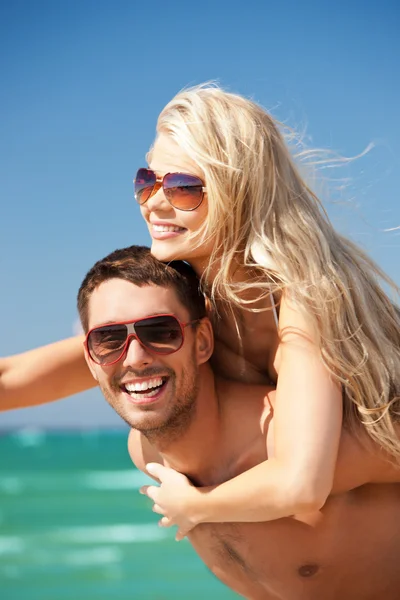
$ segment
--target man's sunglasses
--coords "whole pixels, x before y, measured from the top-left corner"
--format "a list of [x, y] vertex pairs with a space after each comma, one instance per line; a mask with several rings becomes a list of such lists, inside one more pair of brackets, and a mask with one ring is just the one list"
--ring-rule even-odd
[[200, 319], [184, 323], [180, 322], [174, 315], [164, 314], [149, 317], [134, 321], [115, 323], [96, 327], [90, 330], [86, 336], [85, 343], [88, 354], [93, 362], [103, 366], [109, 366], [119, 361], [126, 353], [131, 339], [135, 338], [144, 348], [153, 353], [164, 355], [175, 353], [181, 348], [184, 342], [184, 328], [195, 323]]
[[169, 173], [158, 179], [156, 173], [150, 169], [140, 168], [137, 172], [134, 182], [134, 186], [135, 198], [140, 205], [144, 204], [162, 187], [167, 200], [174, 208], [185, 211], [192, 211], [199, 207], [203, 200], [206, 189], [202, 180], [198, 177], [193, 175], [181, 173]]

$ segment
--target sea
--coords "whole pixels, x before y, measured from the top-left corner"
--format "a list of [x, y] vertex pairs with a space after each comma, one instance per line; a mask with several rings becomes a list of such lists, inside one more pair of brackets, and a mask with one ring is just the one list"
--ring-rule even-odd
[[138, 493], [139, 487], [150, 480], [134, 468], [127, 452], [127, 431], [51, 432], [32, 430], [0, 433], [0, 600], [133, 600], [137, 599], [172, 600], [234, 599], [238, 597], [214, 577], [197, 556], [188, 541], [175, 542], [173, 529], [163, 529], [157, 526], [158, 516], [151, 511], [151, 501]]

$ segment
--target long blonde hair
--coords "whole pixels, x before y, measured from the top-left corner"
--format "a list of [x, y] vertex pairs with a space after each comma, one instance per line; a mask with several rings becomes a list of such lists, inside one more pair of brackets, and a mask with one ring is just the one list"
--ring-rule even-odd
[[[335, 231], [319, 199], [304, 181], [282, 133], [282, 126], [258, 104], [239, 95], [229, 93], [214, 85], [203, 85], [182, 91], [164, 108], [159, 117], [157, 131], [167, 133], [204, 171], [208, 196], [208, 215], [197, 244], [212, 238], [213, 248], [205, 279], [212, 273], [211, 295], [251, 310], [246, 303], [246, 291], [257, 288], [260, 296], [278, 289], [285, 291], [317, 326], [322, 358], [327, 368], [343, 386], [345, 422], [350, 426], [361, 420], [372, 438], [395, 458], [400, 460], [400, 444], [395, 426], [400, 419], [400, 310], [382, 289], [381, 282], [387, 284], [398, 296], [398, 288], [359, 247]], [[246, 282], [236, 283], [232, 278], [239, 261], [254, 273]]]

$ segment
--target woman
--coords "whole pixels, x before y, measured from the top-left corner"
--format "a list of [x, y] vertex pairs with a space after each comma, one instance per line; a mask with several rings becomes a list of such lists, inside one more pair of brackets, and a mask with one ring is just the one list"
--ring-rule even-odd
[[[396, 460], [400, 455], [400, 446], [395, 428], [399, 404], [400, 372], [400, 314], [376, 281], [380, 278], [393, 284], [359, 248], [335, 232], [316, 197], [302, 180], [276, 123], [259, 105], [216, 88], [200, 87], [179, 93], [159, 116], [156, 143], [148, 155], [150, 170], [140, 169], [136, 181], [136, 196], [152, 237], [152, 253], [162, 261], [180, 258], [190, 262], [202, 279], [216, 309], [217, 366], [225, 375], [255, 382], [277, 382], [277, 398], [275, 412], [275, 458], [205, 495], [188, 486], [187, 515], [181, 499], [173, 499], [173, 490], [150, 490], [159, 512], [167, 515], [162, 524], [178, 523], [182, 533], [198, 522], [194, 513], [202, 514], [201, 521], [229, 521], [268, 520], [299, 512], [304, 506], [321, 507], [331, 490], [342, 420], [355, 431], [361, 421], [371, 437]], [[191, 174], [199, 178], [190, 190], [172, 173]], [[286, 497], [294, 498], [290, 509]], [[245, 484], [250, 493], [240, 493]]]

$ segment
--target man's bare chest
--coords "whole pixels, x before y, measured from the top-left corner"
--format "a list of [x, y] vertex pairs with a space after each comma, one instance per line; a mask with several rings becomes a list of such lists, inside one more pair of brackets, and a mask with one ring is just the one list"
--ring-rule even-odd
[[330, 500], [321, 512], [301, 518], [282, 519], [268, 523], [201, 525], [193, 531], [190, 540], [198, 553], [214, 574], [235, 591], [249, 599], [258, 600], [278, 599], [283, 600], [374, 600], [397, 600], [400, 596], [400, 575], [397, 564], [400, 553], [400, 492], [392, 489], [382, 489], [382, 493], [373, 491], [371, 497], [349, 494]]

